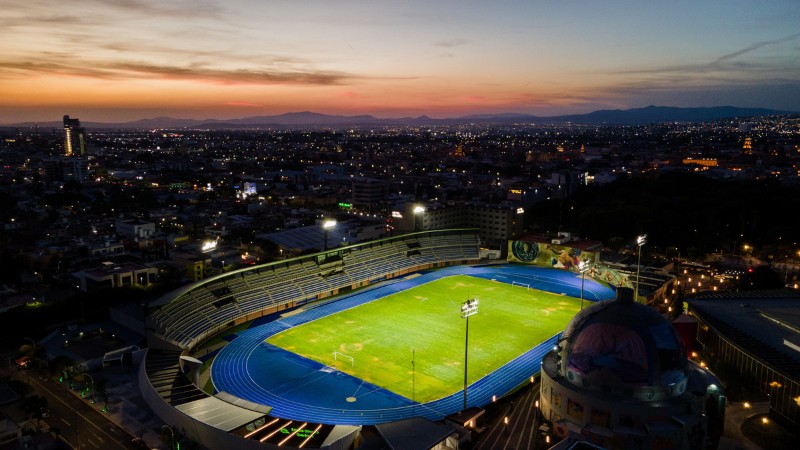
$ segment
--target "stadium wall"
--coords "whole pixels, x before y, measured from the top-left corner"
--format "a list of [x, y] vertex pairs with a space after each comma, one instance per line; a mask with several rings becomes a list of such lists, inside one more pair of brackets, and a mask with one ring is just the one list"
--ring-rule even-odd
[[508, 242], [508, 262], [513, 263], [530, 264], [544, 267], [560, 269], [578, 273], [578, 263], [583, 260], [593, 262], [587, 276], [615, 287], [623, 287], [634, 288], [633, 284], [627, 275], [604, 265], [599, 263], [599, 253], [559, 244], [515, 240]]
[[574, 272], [578, 272], [578, 263], [582, 260], [587, 260], [594, 261], [597, 256], [595, 252], [585, 251], [577, 248], [564, 245], [514, 240], [508, 242], [508, 262], [528, 264], [567, 270]]

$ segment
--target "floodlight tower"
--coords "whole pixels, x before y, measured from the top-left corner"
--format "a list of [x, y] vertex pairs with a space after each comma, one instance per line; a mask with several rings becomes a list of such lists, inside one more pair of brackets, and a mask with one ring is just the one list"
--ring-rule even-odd
[[324, 250], [328, 250], [328, 236], [329, 230], [335, 227], [337, 223], [337, 221], [332, 219], [329, 219], [324, 221], [322, 227], [323, 227], [324, 239]]
[[464, 386], [463, 390], [464, 396], [464, 410], [467, 410], [467, 390], [468, 382], [467, 373], [468, 351], [469, 321], [470, 316], [477, 314], [478, 310], [478, 298], [473, 298], [462, 303], [461, 308], [461, 317], [466, 320], [465, 346], [464, 369]]
[[417, 230], [417, 216], [425, 212], [425, 207], [420, 205], [414, 206], [413, 213], [414, 218], [413, 223], [414, 227], [413, 231], [416, 232]]
[[582, 278], [580, 295], [581, 305], [581, 310], [583, 309], [584, 303], [584, 291], [585, 275], [591, 268], [591, 263], [586, 260], [580, 260], [578, 266], [578, 268]]
[[634, 297], [638, 302], [639, 288], [640, 269], [641, 255], [641, 249], [644, 244], [645, 246], [647, 236], [648, 235], [644, 234], [637, 237], [638, 255], [637, 264], [636, 287], [634, 293]]

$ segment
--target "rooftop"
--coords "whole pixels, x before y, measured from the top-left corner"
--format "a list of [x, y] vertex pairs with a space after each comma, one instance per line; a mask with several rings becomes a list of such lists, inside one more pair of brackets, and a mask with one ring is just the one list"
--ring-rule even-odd
[[788, 376], [800, 379], [800, 353], [785, 344], [785, 340], [794, 340], [800, 332], [800, 291], [789, 289], [719, 293], [688, 300], [691, 310], [704, 322], [763, 362]]

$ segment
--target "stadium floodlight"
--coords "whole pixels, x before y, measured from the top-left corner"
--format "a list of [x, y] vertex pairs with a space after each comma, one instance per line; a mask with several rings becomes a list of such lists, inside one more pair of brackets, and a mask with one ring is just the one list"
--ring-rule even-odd
[[322, 226], [324, 235], [324, 250], [328, 250], [328, 234], [329, 230], [333, 228], [337, 225], [337, 221], [332, 219], [328, 219], [323, 222]]
[[638, 254], [637, 263], [636, 285], [634, 293], [634, 297], [638, 302], [639, 290], [640, 269], [641, 257], [641, 249], [644, 244], [645, 246], [647, 236], [648, 235], [644, 234], [637, 237]]
[[416, 232], [417, 230], [417, 216], [420, 214], [424, 213], [426, 210], [424, 206], [418, 205], [413, 208], [414, 217], [413, 220], [413, 231]]
[[582, 277], [581, 288], [581, 296], [580, 294], [581, 305], [580, 309], [582, 310], [584, 305], [584, 292], [585, 274], [589, 271], [591, 267], [591, 263], [586, 260], [580, 260], [578, 266], [579, 271]]
[[478, 311], [478, 303], [479, 303], [478, 299], [471, 299], [462, 303], [461, 312], [462, 318], [466, 318], [477, 313]]
[[477, 314], [479, 301], [476, 297], [472, 299], [469, 299], [462, 303], [461, 308], [461, 317], [466, 320], [465, 345], [464, 370], [464, 388], [463, 386], [464, 401], [463, 410], [467, 410], [467, 390], [468, 382], [467, 373], [468, 351], [469, 323], [469, 317], [473, 315]]

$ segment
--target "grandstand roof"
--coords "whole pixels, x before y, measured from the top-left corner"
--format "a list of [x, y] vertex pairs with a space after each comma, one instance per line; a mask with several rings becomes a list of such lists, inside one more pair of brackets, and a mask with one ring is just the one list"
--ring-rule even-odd
[[394, 422], [375, 425], [375, 427], [386, 442], [390, 449], [399, 450], [411, 450], [427, 448], [433, 448], [449, 436], [457, 432], [448, 426], [437, 423], [421, 418], [413, 418]]
[[214, 397], [207, 397], [202, 399], [186, 403], [176, 406], [177, 409], [191, 417], [215, 428], [225, 431], [231, 431], [264, 416], [264, 412], [254, 411], [230, 404]]
[[785, 344], [785, 340], [791, 340], [800, 334], [800, 292], [790, 289], [721, 293], [688, 300], [691, 309], [699, 319], [716, 329], [718, 333], [777, 371], [796, 379], [800, 379], [800, 353]]

